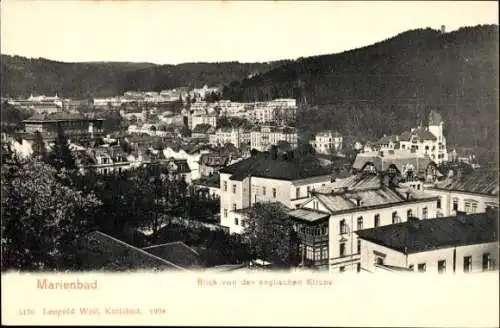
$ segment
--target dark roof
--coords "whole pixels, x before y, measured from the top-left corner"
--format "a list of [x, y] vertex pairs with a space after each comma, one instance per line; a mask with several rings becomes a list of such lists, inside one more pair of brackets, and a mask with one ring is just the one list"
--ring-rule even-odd
[[410, 141], [413, 135], [417, 140], [433, 140], [433, 141], [437, 140], [436, 136], [425, 128], [420, 127], [418, 128], [417, 128], [412, 131], [407, 131], [402, 133], [399, 137], [400, 141]]
[[242, 180], [249, 176], [261, 177], [284, 180], [294, 180], [303, 179], [316, 176], [327, 175], [331, 173], [331, 170], [320, 165], [317, 159], [305, 161], [301, 161], [295, 158], [286, 160], [278, 156], [275, 160], [271, 154], [261, 153], [252, 157], [245, 159], [221, 169], [220, 172], [232, 174], [230, 179], [235, 180]]
[[411, 220], [406, 222], [378, 227], [370, 229], [362, 230], [356, 232], [360, 238], [382, 245], [406, 254], [423, 252], [443, 248], [493, 242], [498, 241], [498, 212], [464, 215], [453, 217], [417, 220]]
[[168, 261], [185, 268], [196, 268], [201, 267], [201, 263], [199, 254], [192, 248], [188, 246], [181, 241], [177, 241], [164, 244], [145, 247], [141, 249], [147, 252]]
[[433, 163], [431, 159], [425, 156], [418, 154], [408, 153], [400, 151], [396, 151], [394, 155], [392, 155], [386, 151], [383, 156], [380, 156], [379, 152], [371, 154], [363, 153], [357, 155], [352, 167], [357, 170], [360, 170], [364, 168], [366, 164], [371, 163], [375, 167], [377, 171], [386, 171], [392, 164], [401, 172], [403, 172], [405, 167], [412, 165], [416, 172], [421, 174], [424, 173], [428, 166]]
[[499, 185], [498, 172], [495, 170], [478, 169], [469, 174], [457, 175], [439, 182], [433, 188], [455, 191], [459, 191], [497, 196], [499, 189]]
[[229, 159], [229, 156], [227, 155], [216, 153], [209, 153], [207, 154], [202, 154], [199, 161], [201, 165], [202, 164], [206, 166], [216, 166], [214, 167], [224, 166], [228, 163]]
[[208, 177], [202, 177], [199, 179], [192, 181], [192, 184], [195, 185], [211, 187], [220, 188], [220, 178], [219, 174], [214, 174]]
[[95, 231], [85, 235], [82, 245], [80, 256], [85, 268], [101, 270], [144, 270], [148, 269], [163, 270], [171, 269], [176, 270], [185, 270], [185, 269], [173, 263], [153, 255], [147, 252], [108, 235], [99, 231]]
[[170, 163], [174, 163], [177, 167], [178, 168], [174, 171], [177, 173], [190, 173], [191, 171], [186, 159], [175, 159], [171, 158], [167, 160], [168, 165], [170, 165]]
[[207, 133], [207, 132], [212, 126], [208, 124], [199, 124], [193, 129], [192, 133]]

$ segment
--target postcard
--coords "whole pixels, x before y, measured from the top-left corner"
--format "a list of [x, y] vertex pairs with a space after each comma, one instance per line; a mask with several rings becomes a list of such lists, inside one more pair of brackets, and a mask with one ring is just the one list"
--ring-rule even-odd
[[1, 2], [2, 284], [2, 325], [285, 326], [484, 327], [498, 326], [499, 291], [498, 198], [498, 14], [494, 1], [259, 1], [8, 1]]

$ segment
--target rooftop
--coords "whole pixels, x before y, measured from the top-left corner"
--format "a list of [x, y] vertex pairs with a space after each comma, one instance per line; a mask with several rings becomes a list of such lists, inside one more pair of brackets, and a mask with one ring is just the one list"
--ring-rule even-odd
[[296, 158], [290, 159], [284, 159], [278, 155], [275, 159], [270, 153], [260, 153], [221, 169], [220, 173], [227, 173], [231, 174], [230, 180], [242, 180], [249, 176], [259, 177], [283, 180], [298, 180], [318, 176], [331, 174], [331, 170], [321, 166], [316, 158], [304, 158], [302, 161]]
[[375, 207], [384, 206], [407, 201], [430, 200], [437, 197], [421, 191], [416, 191], [410, 188], [390, 188], [384, 185], [378, 175], [373, 175], [359, 174], [333, 184], [330, 188], [330, 191], [313, 192], [313, 197], [323, 204], [330, 212], [348, 212], [352, 210], [369, 207]]
[[329, 218], [330, 214], [324, 213], [306, 208], [299, 208], [288, 212], [289, 213], [287, 214], [293, 218], [308, 222], [315, 222], [320, 220]]
[[434, 188], [453, 191], [459, 191], [497, 196], [499, 189], [499, 184], [498, 171], [494, 170], [478, 169], [469, 174], [457, 175], [438, 182], [434, 186]]
[[148, 269], [165, 270], [171, 269], [176, 270], [185, 270], [185, 269], [171, 262], [156, 256], [99, 231], [95, 231], [88, 234], [84, 239], [82, 250], [83, 251], [82, 258], [85, 266], [89, 266], [93, 269], [116, 270], [144, 270]]
[[494, 242], [498, 241], [498, 211], [492, 214], [485, 213], [466, 215], [455, 217], [428, 219], [406, 222], [357, 231], [358, 236], [363, 239], [382, 245], [406, 254], [423, 252], [443, 248]]
[[412, 166], [417, 173], [423, 173], [432, 162], [432, 160], [423, 154], [415, 153], [411, 153], [401, 150], [394, 150], [392, 151], [384, 151], [382, 156], [379, 152], [371, 152], [361, 153], [357, 155], [352, 167], [357, 170], [362, 170], [366, 164], [371, 163], [379, 171], [386, 171], [392, 164], [401, 172], [405, 171], [405, 167]]
[[201, 267], [201, 260], [199, 254], [193, 249], [181, 241], [173, 242], [141, 248], [145, 251], [162, 259], [176, 264], [184, 268], [196, 268]]

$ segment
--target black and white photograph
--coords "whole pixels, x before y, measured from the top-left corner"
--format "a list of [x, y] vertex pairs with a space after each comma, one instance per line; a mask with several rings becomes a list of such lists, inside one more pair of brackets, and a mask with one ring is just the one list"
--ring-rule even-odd
[[[498, 274], [499, 259], [498, 228], [499, 182], [498, 174], [499, 56], [498, 2], [492, 1], [23, 1], [9, 0], [1, 2], [1, 259], [2, 275], [43, 274], [45, 278], [26, 280], [39, 293], [68, 291], [77, 294], [98, 288], [99, 278], [64, 279], [67, 274], [116, 275], [179, 273], [193, 278], [193, 286], [204, 289], [221, 283], [212, 277], [249, 276], [242, 285], [274, 285], [274, 290], [292, 285], [341, 285], [381, 276], [390, 284], [391, 279], [418, 279], [427, 275], [442, 279]], [[50, 316], [50, 309], [26, 306], [21, 318], [31, 315]], [[54, 314], [53, 323], [63, 314], [77, 322], [82, 310], [77, 307]], [[288, 279], [252, 280], [254, 274], [285, 274]], [[99, 315], [118, 315], [117, 309], [95, 309]], [[293, 276], [307, 273], [311, 279], [292, 281]], [[128, 310], [121, 310], [119, 319], [127, 323]], [[490, 317], [498, 324], [498, 311]]]

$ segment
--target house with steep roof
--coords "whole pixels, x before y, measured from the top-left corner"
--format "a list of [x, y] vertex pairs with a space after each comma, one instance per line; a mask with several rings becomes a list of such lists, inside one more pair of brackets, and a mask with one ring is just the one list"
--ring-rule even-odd
[[343, 137], [339, 132], [335, 131], [321, 131], [314, 136], [314, 140], [311, 140], [310, 143], [317, 153], [326, 154], [330, 154], [330, 153], [338, 151], [342, 149], [343, 141]]
[[241, 160], [220, 170], [220, 184], [221, 224], [229, 228], [232, 233], [239, 233], [243, 230], [240, 221], [240, 216], [234, 211], [249, 207], [258, 202], [280, 202], [289, 208], [294, 208], [301, 203], [307, 200], [310, 195], [311, 190], [325, 184], [331, 180], [331, 170], [320, 165], [315, 157], [307, 158], [290, 158], [286, 159], [275, 154], [261, 153], [249, 158]]
[[103, 136], [103, 119], [91, 118], [86, 117], [80, 114], [65, 112], [55, 112], [53, 113], [45, 113], [37, 114], [23, 121], [24, 127], [24, 133], [21, 133], [22, 138], [28, 140], [32, 140], [36, 132], [40, 132], [44, 140], [50, 142], [55, 140], [57, 136], [58, 127], [61, 126], [66, 136], [71, 140], [89, 140]]
[[427, 127], [423, 127], [421, 126], [410, 131], [402, 133], [399, 137], [400, 149], [427, 155], [433, 161], [438, 164], [448, 161], [448, 154], [446, 140], [443, 129], [444, 129], [444, 122], [438, 112], [434, 110], [432, 110], [429, 115], [429, 122]]
[[356, 232], [360, 241], [361, 252], [360, 259], [361, 270], [369, 272], [386, 271], [412, 271], [444, 274], [469, 273], [489, 271], [495, 269], [498, 262], [498, 211], [492, 211], [485, 213], [468, 215], [460, 213], [457, 216], [424, 220], [413, 219], [401, 223], [360, 230]]
[[436, 164], [426, 155], [419, 153], [413, 153], [400, 149], [380, 151], [358, 153], [352, 167], [357, 172], [366, 171], [376, 173], [382, 173], [390, 171], [394, 171], [399, 176], [406, 182], [413, 182], [421, 189], [420, 185], [415, 182], [419, 181], [432, 182], [441, 175], [437, 170]]
[[199, 166], [199, 171], [201, 176], [209, 176], [217, 172], [228, 164], [231, 158], [231, 155], [222, 154], [218, 152], [211, 152], [213, 153], [208, 153], [200, 155]]
[[442, 216], [454, 216], [457, 212], [476, 213], [484, 212], [489, 208], [498, 208], [499, 202], [499, 181], [497, 168], [493, 169], [486, 168], [473, 170], [470, 174], [459, 174], [452, 176], [447, 176], [444, 180], [438, 181], [434, 184], [425, 188], [425, 191], [436, 196], [440, 199], [439, 205]]
[[312, 192], [312, 197], [298, 208], [287, 213], [294, 222], [294, 227], [300, 241], [299, 251], [303, 265], [336, 272], [351, 271], [360, 271], [360, 242], [354, 232], [371, 227], [384, 226], [406, 221], [410, 218], [416, 216], [426, 219], [436, 216], [436, 207], [437, 197], [415, 190], [392, 185], [381, 175], [362, 173], [338, 182], [328, 190], [320, 190]]

